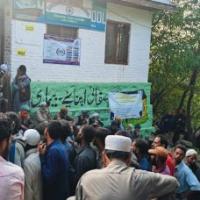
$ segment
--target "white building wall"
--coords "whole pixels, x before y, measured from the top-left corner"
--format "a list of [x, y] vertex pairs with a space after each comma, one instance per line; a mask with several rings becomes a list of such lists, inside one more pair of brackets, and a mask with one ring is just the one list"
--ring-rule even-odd
[[[33, 81], [50, 82], [48, 81], [61, 82], [104, 82], [102, 83], [111, 82], [147, 82], [148, 74], [149, 56], [150, 46], [151, 30], [152, 12], [126, 7], [120, 5], [108, 4], [107, 9], [107, 19], [123, 22], [131, 23], [131, 28], [129, 50], [129, 64], [124, 66], [122, 65], [113, 65], [104, 63], [105, 53], [105, 32], [93, 31], [85, 29], [79, 29], [79, 37], [81, 40], [81, 62], [80, 66], [45, 64], [43, 62], [43, 39], [46, 32], [46, 26], [45, 24], [25, 22], [13, 20], [12, 23], [12, 54], [11, 58], [12, 70], [12, 77], [15, 76], [17, 68], [20, 64], [25, 64], [28, 70], [28, 74]], [[31, 31], [27, 31], [25, 26], [31, 26], [35, 28]], [[25, 55], [21, 56], [17, 54], [21, 51], [25, 51]]]

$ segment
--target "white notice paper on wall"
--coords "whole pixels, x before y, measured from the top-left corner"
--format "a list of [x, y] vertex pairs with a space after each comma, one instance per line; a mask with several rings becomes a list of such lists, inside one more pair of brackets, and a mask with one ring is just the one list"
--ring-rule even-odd
[[118, 93], [120, 92], [114, 93], [110, 93], [108, 94], [109, 98], [109, 107], [111, 111], [112, 112], [113, 112], [115, 116], [118, 116], [123, 119], [140, 118], [143, 111], [143, 106], [142, 93], [141, 91], [137, 91], [139, 92], [134, 94]]

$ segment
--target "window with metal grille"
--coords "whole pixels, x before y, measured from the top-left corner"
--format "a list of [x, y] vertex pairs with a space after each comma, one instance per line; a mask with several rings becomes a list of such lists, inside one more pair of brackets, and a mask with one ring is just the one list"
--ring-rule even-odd
[[76, 28], [67, 27], [52, 25], [47, 25], [47, 33], [48, 35], [52, 35], [65, 38], [72, 39], [76, 39], [78, 36], [78, 29]]
[[105, 63], [110, 64], [119, 64], [128, 65], [129, 44], [129, 37], [130, 29], [130, 25], [131, 24], [112, 21], [108, 20], [110, 21], [107, 21], [106, 35], [106, 42], [105, 59]]

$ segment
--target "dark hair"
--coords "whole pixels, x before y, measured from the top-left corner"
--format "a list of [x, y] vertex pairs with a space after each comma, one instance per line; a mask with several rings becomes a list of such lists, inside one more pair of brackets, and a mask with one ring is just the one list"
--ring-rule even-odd
[[87, 125], [83, 127], [82, 132], [84, 141], [88, 144], [91, 142], [92, 142], [93, 139], [95, 135], [95, 128], [92, 126], [87, 126]]
[[112, 159], [110, 160], [114, 159], [127, 160], [130, 156], [131, 153], [129, 152], [115, 151], [109, 150], [105, 150], [105, 152], [109, 159]]
[[184, 156], [185, 155], [187, 150], [185, 146], [181, 144], [177, 144], [175, 147], [175, 150], [179, 148], [180, 149], [184, 152]]
[[160, 163], [165, 164], [167, 159], [167, 157], [165, 157], [157, 156], [157, 159]]
[[111, 132], [112, 136], [113, 135], [120, 129], [120, 126], [119, 128], [120, 124], [114, 120], [111, 122], [111, 124], [109, 128]]
[[71, 129], [69, 123], [65, 120], [59, 120], [59, 121], [61, 125], [61, 131], [60, 138], [62, 142], [66, 142], [64, 141], [68, 138], [67, 137], [71, 135]]
[[0, 119], [0, 142], [7, 138], [9, 138], [11, 134], [9, 123], [8, 119]]
[[81, 114], [82, 116], [88, 118], [89, 116], [89, 115], [88, 111], [82, 111]]
[[114, 119], [111, 123], [111, 127], [115, 127], [119, 128], [120, 126], [119, 122], [115, 120]]
[[61, 112], [67, 113], [68, 111], [69, 110], [65, 107], [63, 107], [60, 109], [60, 113]]
[[39, 134], [43, 136], [44, 134], [45, 127], [46, 129], [48, 126], [48, 122], [44, 121], [45, 122], [42, 122], [36, 125], [35, 129], [39, 132]]
[[96, 127], [95, 138], [98, 139], [105, 147], [105, 138], [109, 135], [111, 135], [111, 133], [107, 128], [103, 128], [99, 127], [97, 129]]
[[51, 104], [51, 101], [49, 99], [46, 103], [46, 105], [48, 108]]
[[7, 112], [6, 115], [8, 119], [9, 125], [10, 123], [10, 128], [11, 134], [17, 134], [21, 127], [21, 123], [19, 118], [17, 114], [14, 112]]
[[20, 65], [18, 69], [25, 74], [26, 72], [26, 66], [24, 65]]
[[160, 142], [162, 146], [163, 144], [166, 149], [168, 145], [168, 142], [165, 136], [161, 135], [159, 135], [155, 136], [160, 138]]
[[53, 121], [50, 121], [47, 127], [48, 132], [50, 137], [55, 140], [60, 138], [62, 130], [62, 127], [60, 122], [56, 120], [51, 120]]
[[135, 146], [139, 149], [139, 153], [142, 155], [144, 155], [148, 154], [149, 145], [147, 141], [143, 139], [139, 138], [135, 140]]
[[116, 135], [121, 135], [122, 136], [131, 138], [129, 133], [126, 131], [122, 130], [118, 130], [115, 134]]
[[65, 119], [68, 112], [67, 108], [63, 107], [60, 109], [59, 115], [61, 119]]

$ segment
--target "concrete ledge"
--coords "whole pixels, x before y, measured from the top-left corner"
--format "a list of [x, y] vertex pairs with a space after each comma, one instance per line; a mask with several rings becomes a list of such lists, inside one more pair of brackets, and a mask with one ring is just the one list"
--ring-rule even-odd
[[155, 1], [147, 0], [109, 0], [106, 2], [110, 2], [120, 4], [126, 6], [138, 8], [142, 8], [143, 9], [152, 11], [161, 10], [175, 11], [176, 10], [176, 6], [173, 4], [168, 4]]

